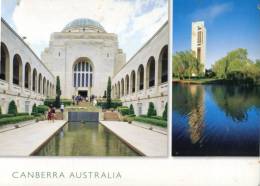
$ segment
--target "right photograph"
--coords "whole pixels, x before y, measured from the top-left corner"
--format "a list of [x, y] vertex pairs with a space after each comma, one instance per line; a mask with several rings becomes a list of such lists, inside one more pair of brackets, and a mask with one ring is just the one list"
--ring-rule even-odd
[[173, 0], [173, 25], [172, 88], [172, 156], [259, 156], [260, 132], [260, 14], [259, 0], [213, 0], [209, 1], [203, 0], [181, 0]]

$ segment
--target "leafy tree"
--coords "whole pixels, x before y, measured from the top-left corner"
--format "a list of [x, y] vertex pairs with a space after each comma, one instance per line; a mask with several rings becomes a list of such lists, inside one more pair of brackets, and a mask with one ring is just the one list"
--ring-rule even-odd
[[107, 94], [106, 96], [107, 100], [107, 107], [110, 108], [111, 106], [111, 79], [109, 76], [108, 80], [107, 89], [106, 93], [107, 91], [106, 95]]
[[163, 112], [163, 115], [162, 116], [164, 120], [167, 120], [168, 110], [168, 103], [166, 103], [165, 108]]
[[132, 104], [131, 103], [129, 110], [129, 115], [134, 115], [135, 114], [134, 109]]
[[153, 102], [150, 102], [149, 104], [148, 113], [147, 111], [147, 116], [156, 116], [157, 114], [157, 113], [154, 106]]
[[13, 115], [17, 114], [17, 107], [13, 99], [9, 104], [8, 110], [8, 114], [15, 114]]
[[61, 93], [60, 84], [60, 80], [59, 76], [57, 76], [56, 81], [56, 96], [55, 103], [55, 107], [60, 108], [61, 103], [60, 99]]

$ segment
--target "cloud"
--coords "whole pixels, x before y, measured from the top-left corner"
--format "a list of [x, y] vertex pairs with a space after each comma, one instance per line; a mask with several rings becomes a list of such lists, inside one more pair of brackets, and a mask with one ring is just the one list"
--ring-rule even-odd
[[[21, 0], [19, 5], [16, 8], [13, 15], [13, 19], [18, 33], [23, 36], [26, 36], [33, 49], [35, 49], [39, 55], [38, 51], [43, 51], [44, 47], [47, 47], [50, 38], [50, 34], [54, 32], [58, 32], [62, 30], [66, 24], [75, 19], [83, 17], [93, 19], [101, 23], [107, 32], [117, 33], [119, 37], [119, 44], [125, 51], [128, 59], [139, 49], [144, 42], [152, 36], [167, 19], [168, 15], [168, 11], [167, 0], [94, 0], [73, 0], [73, 4], [71, 0]], [[137, 41], [129, 45], [129, 41]]]
[[231, 3], [225, 3], [221, 4], [217, 4], [201, 9], [196, 10], [195, 12], [191, 14], [192, 19], [195, 20], [207, 20], [208, 22], [212, 22], [218, 17], [225, 14], [226, 13], [232, 10], [233, 6], [233, 4]]

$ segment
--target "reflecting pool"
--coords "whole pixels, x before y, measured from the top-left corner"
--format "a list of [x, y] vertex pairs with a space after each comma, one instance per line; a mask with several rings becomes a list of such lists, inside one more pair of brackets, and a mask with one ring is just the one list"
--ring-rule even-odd
[[260, 87], [248, 88], [236, 86], [212, 85], [200, 85], [173, 83], [173, 96], [172, 100], [173, 110], [172, 115], [173, 119], [172, 140], [172, 154], [182, 156], [201, 156], [205, 155], [212, 156], [259, 156], [260, 126]]
[[94, 123], [68, 123], [51, 139], [34, 155], [43, 156], [140, 156], [136, 152], [123, 142], [115, 135], [100, 124]]

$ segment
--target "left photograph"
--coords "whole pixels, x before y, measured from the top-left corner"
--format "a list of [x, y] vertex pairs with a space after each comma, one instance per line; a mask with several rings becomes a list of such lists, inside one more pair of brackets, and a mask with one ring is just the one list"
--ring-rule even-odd
[[168, 47], [169, 39], [168, 0], [127, 1], [79, 0], [72, 2], [68, 0], [59, 1], [45, 0], [1, 0], [1, 54], [0, 77], [0, 156], [135, 156], [168, 157], [168, 128], [167, 124], [168, 102]]

